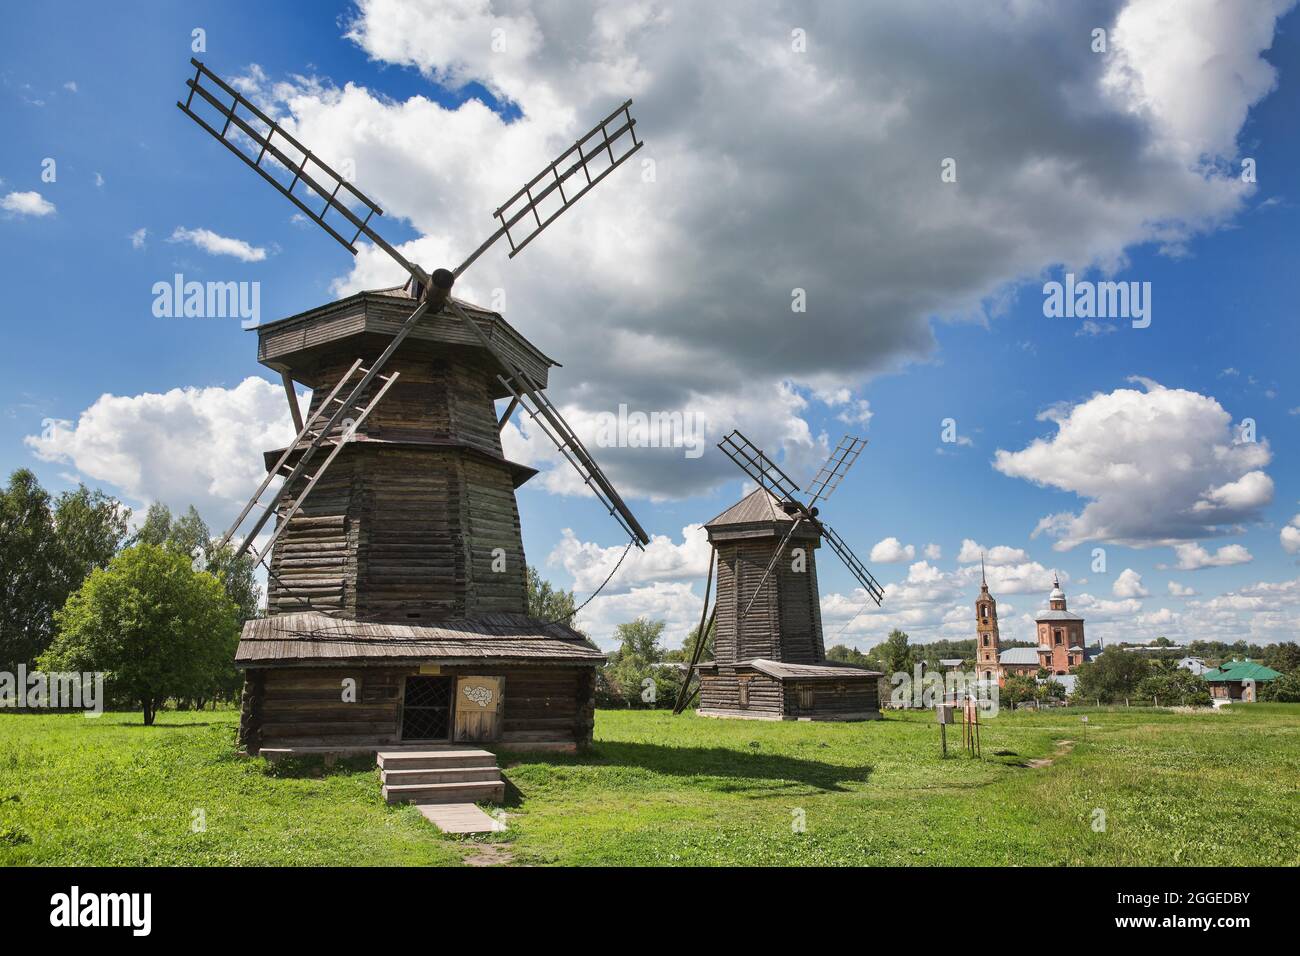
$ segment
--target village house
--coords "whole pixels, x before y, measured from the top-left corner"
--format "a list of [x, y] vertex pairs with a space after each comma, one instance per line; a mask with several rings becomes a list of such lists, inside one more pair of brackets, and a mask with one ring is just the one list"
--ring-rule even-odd
[[1252, 702], [1258, 700], [1258, 685], [1272, 681], [1282, 676], [1280, 673], [1257, 662], [1246, 659], [1228, 661], [1215, 668], [1205, 671], [1202, 676], [1209, 686], [1212, 697], [1217, 701], [1233, 701]]

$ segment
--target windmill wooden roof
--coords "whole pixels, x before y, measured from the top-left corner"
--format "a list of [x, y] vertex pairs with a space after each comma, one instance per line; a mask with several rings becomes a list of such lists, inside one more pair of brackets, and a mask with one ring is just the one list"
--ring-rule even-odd
[[[840, 681], [848, 679], [875, 678], [884, 676], [882, 672], [845, 662], [827, 661], [817, 664], [802, 664], [778, 661], [762, 658], [757, 658], [728, 665], [738, 671], [755, 671], [778, 680], [804, 681], [813, 680]], [[719, 665], [715, 660], [698, 665], [696, 669], [711, 674], [718, 673]]]
[[[785, 513], [777, 499], [767, 490], [758, 488], [704, 525], [710, 541], [729, 540], [738, 538], [763, 537], [785, 533], [794, 519]], [[796, 537], [815, 539], [818, 535], [812, 524], [805, 522], [796, 533]]]
[[335, 663], [392, 663], [396, 661], [483, 662], [559, 663], [600, 665], [606, 657], [577, 632], [564, 624], [548, 623], [516, 614], [498, 613], [471, 620], [450, 621], [434, 625], [410, 625], [363, 622], [335, 618], [318, 611], [302, 611], [246, 621], [235, 657], [236, 666], [315, 665]]
[[[365, 291], [255, 328], [259, 338], [258, 359], [260, 363], [277, 371], [295, 372], [313, 362], [317, 356], [344, 341], [362, 336], [393, 337], [413, 310], [414, 299], [406, 286], [386, 289]], [[499, 314], [481, 306], [453, 297], [497, 347], [544, 388], [548, 382], [549, 369], [561, 365], [531, 343]], [[424, 315], [406, 340], [408, 348], [423, 343], [482, 348], [478, 338], [451, 314]]]

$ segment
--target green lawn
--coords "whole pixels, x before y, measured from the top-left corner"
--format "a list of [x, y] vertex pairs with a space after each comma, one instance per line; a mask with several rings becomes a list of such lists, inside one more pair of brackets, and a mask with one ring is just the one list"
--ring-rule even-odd
[[[1007, 865], [1300, 864], [1300, 705], [1249, 705], [1210, 715], [1147, 710], [1090, 710], [1086, 740], [1079, 710], [1004, 714], [983, 726], [984, 760], [941, 758], [932, 714], [891, 715], [882, 722], [842, 725], [714, 720], [656, 712], [599, 712], [594, 752], [580, 757], [502, 755], [512, 785], [507, 832], [492, 837], [516, 864], [832, 864]], [[410, 807], [390, 808], [381, 802], [375, 768], [361, 765], [271, 767], [233, 755], [234, 712], [160, 714], [158, 727], [144, 728], [137, 716], [0, 715], [0, 864], [456, 864], [480, 850], [474, 841], [444, 838]], [[192, 825], [200, 809], [206, 827], [194, 833]], [[1054, 757], [1047, 767], [1028, 762]]]

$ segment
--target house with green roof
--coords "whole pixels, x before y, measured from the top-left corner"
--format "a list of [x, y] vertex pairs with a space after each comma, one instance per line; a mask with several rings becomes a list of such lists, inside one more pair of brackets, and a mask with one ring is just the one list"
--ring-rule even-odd
[[1274, 680], [1282, 676], [1280, 673], [1257, 662], [1246, 659], [1225, 662], [1218, 667], [1207, 670], [1202, 676], [1209, 685], [1211, 694], [1216, 700], [1226, 701], [1230, 700], [1251, 702], [1257, 700], [1257, 685]]

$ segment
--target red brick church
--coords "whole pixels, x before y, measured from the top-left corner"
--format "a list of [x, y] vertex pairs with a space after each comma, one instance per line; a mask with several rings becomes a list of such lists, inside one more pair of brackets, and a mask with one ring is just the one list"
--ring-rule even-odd
[[996, 600], [990, 593], [982, 570], [981, 590], [976, 602], [977, 632], [976, 666], [980, 681], [997, 681], [1000, 687], [1010, 675], [1036, 676], [1041, 668], [1055, 676], [1071, 674], [1092, 655], [1085, 649], [1084, 617], [1068, 611], [1065, 595], [1056, 578], [1048, 600], [1048, 608], [1035, 616], [1038, 647], [1001, 649]]

